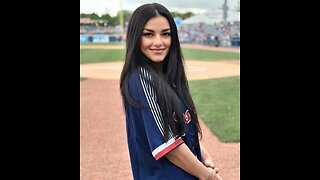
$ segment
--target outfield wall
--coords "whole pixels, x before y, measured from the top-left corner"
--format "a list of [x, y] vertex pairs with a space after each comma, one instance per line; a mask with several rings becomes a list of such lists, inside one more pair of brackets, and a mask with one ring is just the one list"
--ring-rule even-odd
[[90, 42], [101, 43], [118, 42], [121, 42], [121, 36], [119, 35], [108, 35], [102, 34], [96, 35], [80, 34], [80, 43], [86, 43]]

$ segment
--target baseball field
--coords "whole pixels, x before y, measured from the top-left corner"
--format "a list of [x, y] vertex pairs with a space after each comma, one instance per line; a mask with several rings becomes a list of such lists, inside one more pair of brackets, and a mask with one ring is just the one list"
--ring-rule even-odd
[[[99, 44], [80, 44], [80, 162], [80, 179], [84, 180], [101, 179], [125, 179], [132, 180], [131, 170], [126, 138], [125, 125], [125, 116], [121, 102], [121, 98], [119, 90], [119, 79], [123, 63], [124, 50], [124, 46], [120, 44], [115, 45]], [[184, 56], [186, 60], [185, 65], [191, 91], [200, 117], [203, 134], [202, 142], [212, 156], [216, 165], [220, 170], [220, 175], [226, 180], [236, 180], [240, 179], [240, 105], [240, 48], [220, 48], [208, 47], [197, 45], [182, 45]]]

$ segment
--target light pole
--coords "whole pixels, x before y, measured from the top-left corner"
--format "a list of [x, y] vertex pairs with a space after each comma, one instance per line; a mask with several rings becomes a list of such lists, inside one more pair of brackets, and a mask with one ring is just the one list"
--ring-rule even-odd
[[120, 0], [120, 7], [119, 16], [120, 30], [120, 37], [122, 37], [123, 31], [123, 12], [122, 8], [123, 4], [122, 0]]
[[227, 15], [228, 17], [227, 12], [228, 8], [227, 7], [227, 0], [224, 1], [223, 10], [223, 20], [225, 28], [227, 25]]

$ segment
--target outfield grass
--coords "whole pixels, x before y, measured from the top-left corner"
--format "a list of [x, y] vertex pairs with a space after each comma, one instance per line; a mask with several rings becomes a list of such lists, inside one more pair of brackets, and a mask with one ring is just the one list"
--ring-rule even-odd
[[240, 58], [240, 53], [232, 52], [223, 52], [219, 51], [203, 50], [186, 48], [182, 48], [183, 54], [186, 60], [200, 60], [209, 61], [228, 60], [239, 60]]
[[115, 46], [119, 45], [118, 46], [124, 45], [126, 44], [117, 42], [107, 43], [97, 43], [90, 42], [86, 43], [80, 43], [80, 45], [87, 45], [91, 46], [92, 45], [97, 46], [101, 45], [102, 46], [109, 46], [107, 45], [111, 46]]
[[[105, 62], [122, 61], [124, 60], [125, 52], [125, 50], [119, 49], [80, 49], [80, 62], [81, 64], [88, 63]], [[237, 60], [240, 58], [239, 53], [229, 52], [222, 52], [206, 50], [183, 48], [183, 53], [186, 60], [202, 60], [209, 61], [230, 60]]]
[[80, 49], [80, 64], [90, 63], [105, 62], [121, 61], [124, 60], [125, 52], [125, 50], [119, 49]]
[[80, 81], [88, 79], [89, 78], [80, 77]]
[[218, 137], [220, 141], [225, 142], [240, 142], [240, 76], [235, 77], [230, 77], [213, 79], [205, 80], [201, 80], [189, 81], [190, 89], [193, 99], [196, 105], [197, 110], [200, 117], [211, 131]]

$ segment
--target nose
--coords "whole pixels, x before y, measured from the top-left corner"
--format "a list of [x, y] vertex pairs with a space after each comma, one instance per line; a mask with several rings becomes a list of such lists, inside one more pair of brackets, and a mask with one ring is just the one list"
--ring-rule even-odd
[[156, 46], [161, 46], [163, 44], [161, 38], [160, 34], [159, 36], [158, 34], [156, 37], [155, 35], [154, 44]]

